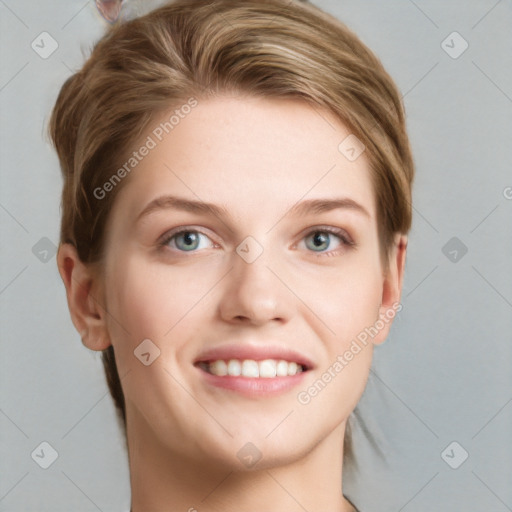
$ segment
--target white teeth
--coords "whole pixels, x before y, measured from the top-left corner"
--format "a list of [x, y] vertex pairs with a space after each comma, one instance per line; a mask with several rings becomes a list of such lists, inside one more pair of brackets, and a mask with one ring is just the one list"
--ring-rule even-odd
[[280, 377], [287, 376], [288, 374], [288, 362], [283, 360], [280, 360], [277, 364], [277, 366], [276, 375]]
[[271, 378], [276, 377], [277, 373], [277, 364], [275, 360], [264, 360], [259, 363], [259, 371], [260, 377], [267, 378]]
[[299, 364], [295, 362], [290, 362], [283, 360], [277, 360], [269, 359], [260, 361], [250, 360], [240, 360], [232, 359], [227, 362], [223, 360], [216, 360], [209, 363], [205, 363], [205, 368], [212, 374], [218, 376], [240, 376], [250, 378], [268, 378], [292, 376], [303, 371], [303, 367]]
[[253, 360], [244, 360], [242, 364], [242, 376], [247, 377], [256, 378], [260, 377], [260, 373], [259, 366], [257, 362]]
[[242, 372], [242, 366], [239, 360], [230, 360], [227, 366], [227, 371], [228, 375], [233, 376], [240, 376]]
[[218, 376], [226, 376], [228, 373], [228, 367], [224, 360], [217, 360], [210, 364], [209, 368], [211, 373]]
[[293, 362], [290, 362], [288, 366], [288, 375], [295, 375], [298, 371], [298, 367], [297, 363]]

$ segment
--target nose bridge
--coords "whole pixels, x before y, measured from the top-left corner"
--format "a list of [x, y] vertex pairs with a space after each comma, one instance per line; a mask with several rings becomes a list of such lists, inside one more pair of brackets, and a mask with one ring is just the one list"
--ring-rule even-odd
[[261, 323], [275, 319], [286, 320], [290, 313], [290, 296], [286, 297], [284, 287], [274, 273], [274, 268], [279, 266], [274, 260], [274, 254], [251, 237], [247, 237], [236, 249], [233, 255], [233, 267], [229, 277], [230, 281], [221, 300], [220, 306], [223, 318], [230, 321], [244, 319], [253, 323]]

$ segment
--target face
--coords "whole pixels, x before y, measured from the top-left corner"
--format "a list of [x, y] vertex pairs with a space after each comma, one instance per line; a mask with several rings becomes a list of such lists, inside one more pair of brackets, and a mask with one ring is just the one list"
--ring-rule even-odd
[[202, 458], [243, 470], [243, 456], [261, 454], [259, 467], [296, 460], [333, 435], [339, 442], [345, 422], [364, 390], [371, 362], [373, 344], [384, 340], [391, 323], [388, 319], [373, 338], [360, 334], [374, 325], [391, 300], [379, 255], [375, 198], [365, 154], [350, 162], [337, 147], [351, 133], [328, 113], [296, 100], [226, 97], [203, 100], [160, 141], [151, 132], [168, 114], [157, 120], [134, 147], [139, 148], [150, 135], [157, 143], [131, 172], [116, 199], [108, 223], [102, 286], [106, 310], [105, 327], [109, 341], [113, 344], [126, 401], [130, 431], [149, 437], [177, 457]]

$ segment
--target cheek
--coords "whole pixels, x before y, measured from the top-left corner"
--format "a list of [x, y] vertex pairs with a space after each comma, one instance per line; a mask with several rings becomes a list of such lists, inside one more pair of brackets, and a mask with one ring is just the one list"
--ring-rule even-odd
[[322, 294], [318, 286], [312, 287], [310, 297], [316, 308], [315, 313], [322, 321], [322, 327], [317, 319], [318, 333], [323, 341], [325, 349], [318, 368], [305, 383], [297, 395], [298, 424], [307, 421], [311, 429], [318, 429], [326, 434], [338, 426], [343, 419], [347, 418], [356, 406], [365, 388], [373, 356], [373, 345], [365, 330], [374, 324], [378, 318], [378, 308], [382, 294], [382, 280], [379, 266], [373, 267], [367, 265], [361, 269], [355, 266], [323, 281]]
[[[165, 414], [173, 416], [175, 422], [187, 415], [186, 407], [190, 402], [177, 382], [184, 382], [183, 367], [176, 361], [196, 331], [201, 303], [197, 301], [207, 293], [209, 284], [200, 279], [195, 279], [182, 269], [165, 267], [136, 256], [127, 256], [116, 259], [108, 274], [107, 291], [108, 328], [115, 351], [117, 365], [126, 399], [135, 404], [137, 409], [154, 423], [155, 419], [164, 423], [169, 421]], [[136, 356], [149, 351], [151, 361], [147, 366]]]
[[163, 352], [171, 347], [173, 353], [182, 345], [186, 344], [186, 336], [182, 331], [200, 307], [202, 300], [216, 281], [215, 276], [202, 275], [199, 280], [196, 273], [192, 275], [182, 267], [173, 267], [153, 262], [140, 256], [133, 255], [114, 259], [116, 264], [110, 266], [106, 284], [107, 294], [108, 328], [119, 366], [132, 364], [133, 352], [143, 340], [150, 339]]
[[369, 275], [364, 278], [362, 277], [348, 286], [342, 289], [338, 289], [331, 302], [338, 307], [331, 307], [329, 312], [333, 327], [338, 339], [349, 340], [355, 337], [368, 326], [373, 325], [379, 316], [379, 307], [382, 294], [382, 286], [377, 277], [373, 279]]
[[300, 294], [306, 304], [323, 322], [327, 328], [328, 337], [332, 338], [331, 342], [338, 345], [348, 341], [366, 327], [373, 324], [378, 318], [380, 301], [381, 303], [383, 282], [379, 265], [372, 265], [354, 258], [354, 260], [338, 268], [325, 271], [317, 271], [316, 275], [301, 279]]

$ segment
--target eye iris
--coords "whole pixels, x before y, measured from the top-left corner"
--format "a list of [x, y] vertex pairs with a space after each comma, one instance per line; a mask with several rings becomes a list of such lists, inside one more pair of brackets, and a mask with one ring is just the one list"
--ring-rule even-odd
[[[182, 233], [177, 236], [176, 240], [176, 244], [178, 248], [185, 250], [192, 250], [197, 248], [199, 241], [199, 237], [197, 233], [187, 231]], [[181, 243], [180, 240], [184, 240], [185, 244]]]
[[324, 232], [316, 232], [311, 238], [313, 242], [314, 246], [311, 248], [316, 249], [318, 249], [323, 250], [328, 248], [329, 246], [329, 234]]

